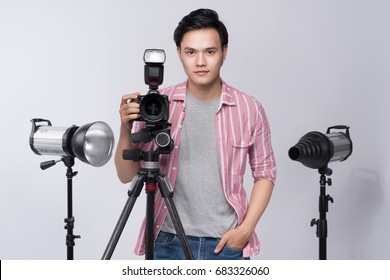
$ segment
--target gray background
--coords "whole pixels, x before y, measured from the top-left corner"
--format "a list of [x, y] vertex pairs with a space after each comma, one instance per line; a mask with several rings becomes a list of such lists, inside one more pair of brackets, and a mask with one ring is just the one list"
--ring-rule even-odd
[[[96, 1], [2, 0], [0, 4], [0, 105], [1, 123], [0, 259], [66, 259], [64, 220], [66, 213], [66, 169], [62, 163], [42, 172], [39, 167], [41, 161], [60, 158], [35, 155], [29, 148], [30, 119], [38, 117], [50, 119], [54, 126], [67, 127], [73, 124], [80, 125], [99, 120], [107, 122], [113, 129], [117, 139], [120, 120], [118, 112], [121, 95], [135, 90], [145, 92], [147, 88], [143, 81], [143, 51], [147, 48], [164, 48], [167, 53], [164, 87], [186, 80], [171, 35], [179, 20], [190, 11], [202, 7], [216, 8], [229, 31], [230, 39], [228, 58], [222, 70], [222, 76], [228, 83], [256, 97], [265, 107], [271, 124], [273, 143], [278, 165], [278, 180], [271, 202], [257, 229], [262, 245], [261, 259], [318, 259], [318, 239], [309, 224], [312, 218], [318, 218], [319, 176], [317, 172], [289, 159], [286, 151], [309, 131], [325, 132], [327, 127], [337, 124], [349, 124], [354, 145], [353, 154], [346, 162], [332, 163], [334, 185], [326, 189], [336, 202], [330, 205], [329, 215], [328, 259], [390, 259], [389, 196], [389, 124], [390, 5], [388, 1], [325, 0], [321, 1], [213, 1]], [[80, 172], [74, 179], [74, 199], [75, 233], [83, 237], [75, 241], [75, 259], [100, 259], [126, 201], [128, 186], [120, 184], [112, 160], [105, 167], [96, 168], [77, 161], [74, 169]], [[141, 259], [132, 253], [145, 207], [145, 196], [142, 192], [129, 219], [112, 259]], [[252, 184], [249, 172], [245, 182], [249, 190]]]

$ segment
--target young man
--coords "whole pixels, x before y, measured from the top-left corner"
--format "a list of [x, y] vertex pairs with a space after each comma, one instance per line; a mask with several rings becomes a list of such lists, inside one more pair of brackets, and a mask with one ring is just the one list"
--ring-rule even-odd
[[[174, 190], [173, 198], [195, 259], [244, 259], [259, 253], [259, 242], [254, 230], [267, 206], [271, 196], [276, 175], [276, 170], [268, 122], [264, 110], [259, 102], [253, 98], [226, 84], [220, 77], [220, 70], [227, 56], [228, 46], [228, 32], [215, 11], [206, 9], [199, 9], [184, 17], [179, 23], [174, 33], [177, 52], [188, 78], [186, 82], [160, 91], [170, 98], [170, 110], [171, 136], [176, 146], [169, 156], [161, 156], [161, 172], [167, 176]], [[137, 97], [139, 93], [123, 95], [120, 107], [121, 127], [115, 160], [118, 176], [123, 183], [129, 183], [139, 170], [139, 163], [122, 160], [122, 150], [134, 148], [130, 133], [138, 131], [144, 126], [144, 122], [133, 122], [139, 115], [139, 104], [127, 102]], [[155, 212], [155, 259], [186, 259], [163, 200], [158, 192], [156, 197]], [[249, 202], [243, 185], [246, 163], [248, 156], [254, 182]], [[136, 254], [144, 254], [144, 220], [135, 250]], [[144, 150], [153, 149], [153, 142], [136, 145]]]

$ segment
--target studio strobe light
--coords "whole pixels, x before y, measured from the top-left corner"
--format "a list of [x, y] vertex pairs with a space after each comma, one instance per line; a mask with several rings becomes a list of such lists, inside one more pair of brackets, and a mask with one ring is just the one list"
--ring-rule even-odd
[[[32, 129], [30, 137], [30, 147], [37, 155], [46, 155], [69, 156], [76, 157], [82, 161], [93, 166], [98, 167], [102, 166], [110, 160], [114, 145], [114, 135], [110, 127], [105, 123], [100, 121], [87, 124], [80, 127], [76, 126], [66, 127], [54, 127], [49, 120], [41, 119], [32, 119]], [[40, 124], [38, 123], [46, 123], [46, 125]]]
[[74, 256], [73, 248], [75, 245], [75, 239], [81, 237], [78, 235], [74, 235], [73, 230], [75, 221], [72, 211], [72, 178], [77, 175], [77, 172], [73, 172], [72, 168], [75, 162], [75, 158], [79, 159], [83, 162], [96, 167], [104, 166], [110, 159], [112, 154], [114, 143], [114, 136], [110, 127], [104, 122], [96, 122], [87, 124], [80, 127], [76, 126], [66, 127], [53, 127], [49, 120], [41, 119], [32, 119], [32, 129], [29, 140], [31, 148], [35, 154], [42, 155], [50, 155], [61, 156], [61, 160], [54, 160], [42, 162], [40, 166], [43, 171], [59, 162], [63, 162], [67, 169], [66, 178], [67, 176], [67, 218], [65, 218], [65, 228], [67, 231], [66, 239], [67, 253], [67, 260], [73, 260]]
[[[317, 169], [326, 167], [329, 162], [346, 160], [352, 153], [352, 142], [349, 133], [349, 127], [343, 126], [334, 126], [327, 129], [326, 135], [319, 132], [310, 132], [303, 136], [296, 145], [290, 148], [288, 154], [291, 159], [300, 162], [307, 167]], [[340, 132], [335, 132], [331, 133], [331, 129], [346, 129], [346, 133]]]
[[[310, 225], [312, 226], [316, 225], [317, 230], [316, 234], [319, 239], [319, 259], [324, 260], [327, 258], [326, 253], [327, 223], [326, 214], [328, 210], [329, 201], [333, 203], [333, 199], [330, 195], [326, 195], [325, 185], [332, 186], [332, 180], [326, 177], [332, 175], [332, 170], [328, 166], [329, 162], [340, 161], [345, 161], [352, 153], [352, 143], [349, 132], [349, 127], [341, 125], [337, 126], [329, 127], [326, 134], [314, 131], [306, 134], [299, 140], [297, 144], [289, 149], [288, 154], [292, 160], [297, 161], [310, 168], [317, 169], [320, 174], [320, 184], [319, 209], [319, 219], [312, 219]], [[331, 132], [332, 129], [336, 129], [341, 130], [345, 129], [345, 133], [339, 131], [337, 132]]]

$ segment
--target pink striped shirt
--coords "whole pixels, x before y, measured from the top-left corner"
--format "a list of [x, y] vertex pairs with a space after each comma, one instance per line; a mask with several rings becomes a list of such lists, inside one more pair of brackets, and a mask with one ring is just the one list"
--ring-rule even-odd
[[[222, 82], [222, 92], [220, 105], [215, 118], [220, 168], [220, 175], [224, 192], [227, 200], [237, 213], [238, 223], [242, 223], [248, 208], [248, 198], [243, 183], [246, 164], [248, 156], [254, 182], [265, 178], [275, 183], [276, 175], [276, 168], [274, 156], [271, 144], [271, 136], [268, 121], [262, 105], [255, 99]], [[171, 136], [175, 144], [175, 148], [170, 155], [161, 155], [161, 172], [167, 176], [174, 188], [176, 180], [178, 165], [178, 154], [180, 146], [180, 132], [185, 116], [185, 100], [187, 88], [187, 81], [178, 85], [164, 89], [160, 93], [168, 96], [170, 101], [170, 110]], [[155, 209], [155, 238], [159, 232], [167, 216], [168, 211], [159, 192], [157, 191]], [[243, 252], [245, 257], [253, 256], [259, 253], [260, 244], [255, 232], [250, 238]], [[145, 224], [145, 219], [141, 227], [135, 250], [136, 254], [141, 255], [145, 253], [145, 240], [144, 236]], [[155, 149], [154, 141], [147, 143], [143, 143], [138, 146], [144, 150]], [[135, 122], [133, 132], [138, 131], [144, 126], [144, 122]]]

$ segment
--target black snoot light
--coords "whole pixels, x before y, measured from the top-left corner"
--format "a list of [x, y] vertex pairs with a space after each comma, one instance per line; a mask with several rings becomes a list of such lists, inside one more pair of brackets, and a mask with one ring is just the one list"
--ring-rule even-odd
[[[346, 160], [352, 153], [352, 142], [349, 133], [349, 127], [339, 125], [339, 126], [328, 127], [326, 134], [315, 131], [307, 133], [299, 140], [297, 144], [289, 149], [288, 154], [291, 160], [300, 162], [307, 167], [315, 169], [326, 168], [329, 162]], [[345, 133], [340, 131], [331, 133], [331, 129], [346, 129]]]

